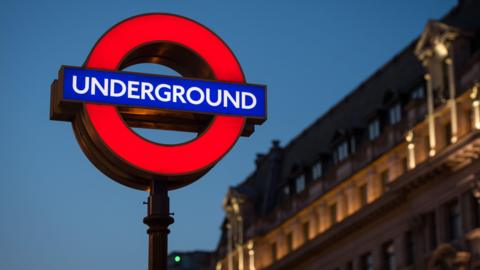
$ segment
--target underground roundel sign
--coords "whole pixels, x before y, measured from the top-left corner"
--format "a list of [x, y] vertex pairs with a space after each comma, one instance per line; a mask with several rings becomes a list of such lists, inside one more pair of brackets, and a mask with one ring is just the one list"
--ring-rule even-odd
[[[240, 136], [252, 135], [255, 126], [264, 122], [266, 118], [266, 87], [262, 85], [247, 84], [240, 66], [233, 53], [219, 37], [202, 25], [186, 18], [169, 14], [146, 14], [127, 19], [107, 31], [94, 46], [82, 67], [61, 66], [58, 78], [52, 83], [50, 119], [72, 122], [76, 137], [82, 149], [94, 165], [111, 178], [128, 186], [139, 189], [148, 189], [153, 181], [160, 181], [170, 189], [178, 188], [196, 180], [216, 164], [232, 147]], [[195, 138], [183, 144], [169, 145], [149, 141], [133, 131], [132, 127], [185, 131], [199, 133]], [[120, 71], [127, 67], [143, 63], [153, 63], [169, 66], [184, 77], [163, 76], [156, 74], [146, 74]]]

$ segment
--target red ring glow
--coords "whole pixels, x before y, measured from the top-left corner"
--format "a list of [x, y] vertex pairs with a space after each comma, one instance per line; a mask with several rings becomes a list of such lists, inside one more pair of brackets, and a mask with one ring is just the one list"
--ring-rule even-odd
[[[175, 175], [192, 173], [213, 166], [232, 147], [242, 132], [245, 122], [244, 117], [218, 115], [214, 117], [208, 129], [194, 140], [180, 145], [165, 145], [154, 143], [144, 139], [132, 131], [125, 123], [115, 106], [86, 103], [85, 108], [91, 122], [98, 135], [114, 154], [140, 169], [162, 175]], [[86, 68], [117, 70], [123, 58], [131, 51], [140, 45], [157, 41], [168, 41], [181, 44], [195, 52], [205, 60], [211, 68], [217, 80], [244, 83], [244, 77], [239, 64], [231, 51], [220, 38], [203, 26], [193, 21], [173, 15], [163, 14], [148, 14], [129, 19], [114, 27], [102, 37], [93, 49], [86, 63]]]

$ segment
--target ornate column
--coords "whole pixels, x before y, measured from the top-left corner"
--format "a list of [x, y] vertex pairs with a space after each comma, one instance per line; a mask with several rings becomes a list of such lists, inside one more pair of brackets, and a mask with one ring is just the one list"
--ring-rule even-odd
[[478, 91], [479, 89], [479, 84], [477, 83], [473, 88], [471, 94], [470, 93], [470, 97], [472, 100], [472, 107], [473, 121], [473, 125], [474, 129], [480, 129], [480, 103]]
[[449, 90], [449, 103], [451, 118], [451, 134], [452, 134], [450, 139], [451, 143], [455, 143], [458, 139], [458, 117], [457, 113], [456, 92], [456, 87], [454, 71], [453, 62], [451, 57], [447, 57], [445, 61], [448, 70]]
[[309, 217], [310, 223], [310, 237], [313, 238], [320, 233], [319, 230], [319, 216], [316, 207], [314, 207], [310, 209], [310, 219]]
[[407, 169], [410, 170], [414, 169], [416, 165], [415, 154], [414, 134], [414, 132], [413, 131], [409, 131], [406, 136], [407, 148]]
[[368, 190], [367, 202], [370, 203], [375, 200], [381, 195], [380, 180], [375, 170], [371, 169], [366, 175], [367, 179], [367, 192]]
[[[472, 262], [474, 267], [476, 267], [480, 268], [480, 228], [475, 228], [468, 233], [467, 233], [466, 237], [468, 240], [471, 247], [472, 255]], [[480, 174], [475, 174], [473, 175], [472, 186], [472, 193], [475, 199], [476, 199], [476, 203], [480, 204]], [[475, 211], [477, 210], [472, 210]]]
[[232, 251], [233, 239], [232, 226], [229, 222], [227, 225], [228, 234], [227, 235], [227, 269], [229, 270], [233, 270], [233, 259], [232, 255], [233, 249]]
[[318, 217], [318, 232], [321, 233], [325, 231], [328, 227], [329, 223], [328, 217], [327, 208], [325, 203], [321, 203], [318, 207], [317, 205]]
[[247, 245], [249, 261], [249, 270], [255, 270], [255, 257], [254, 244], [253, 240], [250, 240]]
[[347, 202], [344, 194], [343, 191], [341, 191], [335, 196], [337, 197], [336, 202], [337, 200], [337, 219], [339, 223], [341, 221], [349, 215], [347, 213], [348, 209]]
[[244, 256], [243, 237], [243, 221], [241, 216], [237, 216], [237, 220], [238, 240], [237, 246], [238, 256], [238, 269], [240, 270], [244, 270]]
[[356, 186], [353, 184], [351, 184], [346, 188], [345, 193], [347, 205], [347, 209], [346, 214], [349, 215], [353, 214], [357, 209], [355, 206], [356, 206], [357, 197], [355, 193], [356, 189]]
[[425, 79], [427, 87], [427, 113], [429, 136], [429, 156], [431, 157], [435, 155], [436, 153], [436, 141], [435, 126], [434, 105], [434, 100], [433, 89], [431, 80], [431, 76], [429, 74], [425, 74]]

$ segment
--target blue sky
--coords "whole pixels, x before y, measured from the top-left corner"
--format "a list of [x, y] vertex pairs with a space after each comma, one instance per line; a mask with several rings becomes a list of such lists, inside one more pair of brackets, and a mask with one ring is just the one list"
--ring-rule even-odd
[[[121, 186], [97, 171], [80, 150], [69, 123], [49, 121], [50, 83], [56, 76], [60, 65], [81, 65], [98, 38], [113, 25], [126, 18], [143, 13], [166, 12], [190, 17], [209, 27], [225, 40], [240, 61], [248, 82], [268, 85], [269, 120], [249, 138], [241, 138], [232, 151], [203, 178], [190, 186], [171, 193], [171, 207], [176, 221], [171, 227], [170, 250], [212, 249], [217, 245], [223, 215], [221, 204], [227, 188], [240, 182], [254, 169], [255, 153], [268, 151], [272, 139], [280, 139], [284, 145], [418, 36], [429, 19], [439, 18], [455, 5], [455, 0], [387, 1], [313, 1], [148, 1], [144, 0], [130, 1], [43, 1], [3, 0], [0, 12], [0, 116], [2, 126], [0, 136], [0, 268], [12, 270], [23, 269], [118, 269], [146, 269], [147, 227], [141, 222], [147, 211], [142, 203], [148, 194]], [[194, 137], [190, 134], [139, 130], [140, 134], [163, 143], [179, 142]], [[128, 70], [174, 74], [169, 69], [144, 65]]]

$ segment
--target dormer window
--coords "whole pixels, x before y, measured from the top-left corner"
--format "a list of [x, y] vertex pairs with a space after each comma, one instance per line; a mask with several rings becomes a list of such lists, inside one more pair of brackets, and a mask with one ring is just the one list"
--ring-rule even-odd
[[424, 99], [425, 95], [424, 85], [422, 84], [413, 90], [410, 95], [412, 100], [419, 100]]
[[300, 174], [302, 175], [297, 176], [295, 180], [295, 189], [296, 193], [301, 193], [304, 189], [305, 191], [305, 176], [304, 174]]
[[352, 154], [356, 152], [356, 141], [354, 136], [351, 136], [350, 141], [350, 153], [352, 153]]
[[370, 141], [371, 141], [377, 138], [380, 134], [380, 122], [378, 118], [376, 118], [376, 119], [370, 122], [368, 128], [368, 136]]
[[348, 142], [349, 141], [345, 140], [337, 146], [334, 155], [337, 162], [340, 162], [344, 160], [348, 157]]
[[389, 110], [389, 123], [392, 125], [397, 123], [400, 122], [401, 118], [402, 118], [401, 111], [401, 107], [400, 103], [396, 103], [396, 104], [392, 106]]
[[312, 179], [315, 180], [319, 179], [322, 175], [323, 174], [323, 170], [321, 161], [319, 161], [315, 163], [312, 168]]

